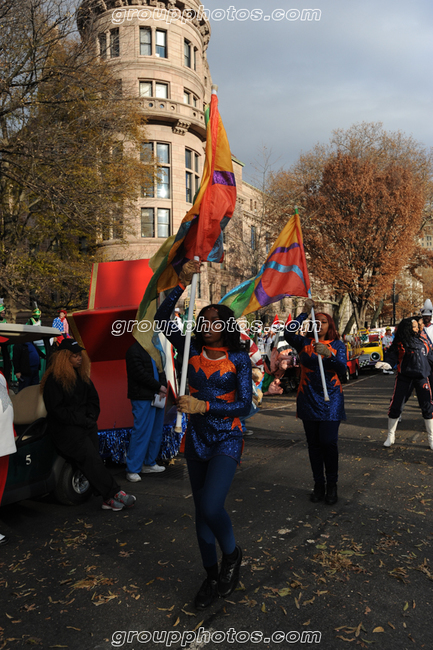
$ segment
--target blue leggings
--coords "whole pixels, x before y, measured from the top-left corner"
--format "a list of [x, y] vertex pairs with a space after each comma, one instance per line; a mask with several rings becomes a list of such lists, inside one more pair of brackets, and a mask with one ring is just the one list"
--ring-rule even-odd
[[196, 533], [204, 567], [210, 567], [218, 563], [215, 539], [224, 554], [231, 554], [235, 549], [236, 545], [231, 520], [224, 507], [225, 500], [232, 482], [237, 465], [236, 460], [228, 456], [219, 455], [214, 457], [208, 461], [187, 460], [188, 471], [195, 505], [196, 517]]

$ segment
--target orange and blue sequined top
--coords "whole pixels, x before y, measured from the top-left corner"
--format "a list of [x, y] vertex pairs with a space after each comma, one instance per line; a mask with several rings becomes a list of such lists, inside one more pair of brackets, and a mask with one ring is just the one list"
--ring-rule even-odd
[[[335, 421], [346, 420], [343, 391], [339, 376], [345, 374], [347, 365], [347, 354], [345, 344], [339, 340], [327, 341], [322, 341], [331, 351], [331, 357], [323, 360], [326, 384], [330, 402], [325, 402], [318, 360], [318, 356], [314, 351], [311, 338], [307, 338], [285, 329], [284, 334], [286, 340], [298, 351], [301, 365], [301, 378], [297, 396], [297, 417], [303, 420], [322, 421]], [[308, 315], [304, 312], [295, 319], [301, 325]]]
[[[246, 351], [233, 352], [225, 348], [219, 348], [225, 355], [218, 359], [209, 359], [205, 353], [205, 347], [202, 352], [196, 348], [192, 337], [189, 357], [188, 378], [190, 394], [196, 398], [207, 402], [207, 411], [204, 415], [198, 414], [189, 415], [185, 443], [185, 457], [191, 459], [206, 461], [217, 455], [226, 455], [232, 457], [239, 463], [242, 449], [242, 427], [240, 419], [250, 414], [252, 399], [252, 375], [250, 358]], [[161, 329], [172, 345], [182, 354], [184, 349], [184, 336], [173, 321], [169, 320], [176, 303], [184, 291], [184, 286], [178, 285], [163, 302], [155, 314], [155, 321], [159, 321]]]

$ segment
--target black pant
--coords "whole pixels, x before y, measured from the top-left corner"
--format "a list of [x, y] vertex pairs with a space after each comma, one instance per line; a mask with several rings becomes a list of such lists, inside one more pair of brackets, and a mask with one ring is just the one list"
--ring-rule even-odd
[[410, 397], [414, 389], [415, 389], [422, 415], [424, 419], [432, 419], [433, 410], [432, 399], [432, 395], [430, 385], [428, 378], [415, 379], [399, 374], [396, 379], [393, 396], [392, 397], [388, 414], [391, 419], [398, 419], [402, 413], [403, 407], [406, 402]]
[[315, 483], [325, 483], [324, 469], [327, 483], [337, 483], [338, 479], [338, 432], [340, 421], [309, 421], [303, 420], [303, 423], [308, 445], [309, 457]]
[[[84, 475], [88, 480], [96, 491], [101, 494], [104, 500], [112, 498], [121, 488], [114, 479], [109, 471], [106, 467], [99, 453], [99, 443], [96, 425], [92, 430], [84, 432], [80, 429], [81, 435], [76, 437], [71, 436], [59, 438], [54, 435], [53, 437], [54, 443], [60, 453], [68, 459], [73, 461], [77, 467]], [[75, 427], [73, 429], [77, 430], [79, 428]]]

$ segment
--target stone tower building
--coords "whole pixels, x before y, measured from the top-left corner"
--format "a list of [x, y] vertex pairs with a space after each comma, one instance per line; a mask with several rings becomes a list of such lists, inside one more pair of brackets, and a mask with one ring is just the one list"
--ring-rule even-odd
[[210, 101], [211, 79], [206, 54], [210, 36], [210, 25], [204, 16], [200, 17], [200, 4], [198, 0], [183, 2], [168, 0], [86, 0], [80, 7], [78, 26], [82, 33], [91, 26], [97, 52], [111, 64], [124, 92], [138, 96], [147, 119], [146, 133], [149, 141], [142, 146], [155, 156], [161, 166], [158, 180], [150, 191], [142, 192], [132, 224], [136, 233], [128, 238], [127, 248], [114, 238], [116, 233], [107, 233], [103, 244], [106, 249], [106, 258], [111, 260], [145, 258], [151, 257], [168, 236], [176, 232], [181, 221], [190, 207], [202, 173], [204, 157], [204, 144], [206, 137], [204, 107]]

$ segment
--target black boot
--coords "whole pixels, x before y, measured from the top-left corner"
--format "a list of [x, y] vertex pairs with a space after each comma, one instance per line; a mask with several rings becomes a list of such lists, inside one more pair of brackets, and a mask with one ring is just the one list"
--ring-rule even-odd
[[316, 503], [317, 503], [324, 500], [325, 494], [325, 484], [323, 483], [315, 483], [313, 491], [310, 496], [310, 498], [311, 502]]
[[208, 576], [205, 580], [201, 586], [195, 598], [194, 604], [197, 610], [202, 610], [210, 606], [218, 597], [218, 584], [216, 580], [211, 580]]
[[337, 484], [335, 483], [327, 483], [325, 501], [325, 503], [329, 505], [333, 505], [338, 501], [337, 488]]
[[240, 547], [236, 545], [237, 554], [234, 559], [227, 555], [223, 555], [218, 582], [218, 592], [220, 596], [225, 598], [233, 592], [239, 581], [239, 576], [242, 559], [242, 551]]

